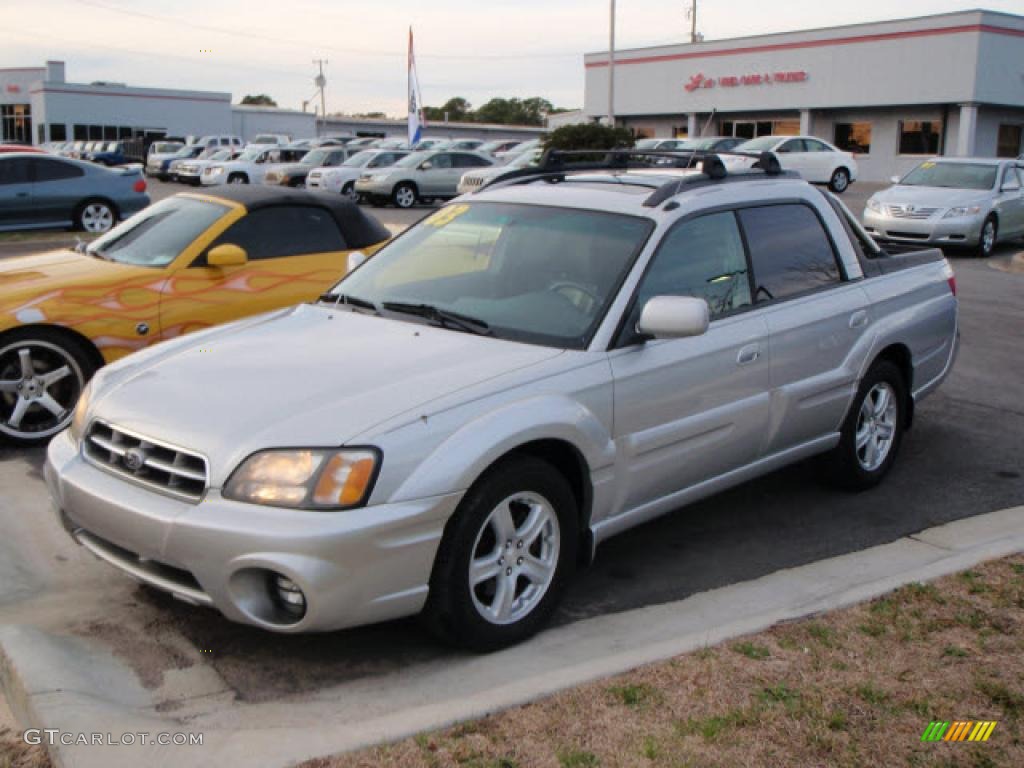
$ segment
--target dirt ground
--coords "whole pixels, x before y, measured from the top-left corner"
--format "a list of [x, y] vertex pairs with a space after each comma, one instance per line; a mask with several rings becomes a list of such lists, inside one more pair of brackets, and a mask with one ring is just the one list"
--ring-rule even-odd
[[24, 743], [16, 726], [13, 716], [4, 697], [0, 693], [0, 768], [50, 768], [51, 763], [45, 750], [42, 746], [29, 746]]
[[[912, 584], [882, 598], [838, 612], [780, 626], [611, 679], [570, 690], [540, 702], [380, 748], [308, 762], [302, 768], [448, 768], [591, 768], [597, 766], [850, 766], [970, 766], [974, 768], [1024, 766], [1024, 555], [985, 564], [930, 584]], [[922, 743], [921, 736], [932, 720], [997, 720], [989, 741]]]

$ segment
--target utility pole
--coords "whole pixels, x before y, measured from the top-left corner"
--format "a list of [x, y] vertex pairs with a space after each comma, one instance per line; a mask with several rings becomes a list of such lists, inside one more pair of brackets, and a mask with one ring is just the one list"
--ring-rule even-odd
[[319, 91], [321, 104], [321, 119], [325, 127], [326, 124], [325, 90], [326, 80], [323, 71], [324, 65], [328, 64], [328, 60], [324, 59], [315, 59], [313, 63], [319, 66], [319, 73], [315, 79], [315, 83]]
[[691, 20], [691, 43], [697, 43], [697, 0], [692, 0], [692, 6], [690, 14]]
[[615, 124], [614, 95], [615, 77], [615, 0], [610, 0], [610, 32], [609, 55], [609, 75], [608, 98], [608, 124], [613, 128]]

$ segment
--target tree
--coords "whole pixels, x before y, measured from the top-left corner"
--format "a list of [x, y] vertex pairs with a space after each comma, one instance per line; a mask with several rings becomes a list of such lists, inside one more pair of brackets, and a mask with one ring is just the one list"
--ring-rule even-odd
[[447, 116], [447, 121], [458, 122], [473, 122], [474, 116], [471, 103], [463, 97], [452, 97], [440, 107], [424, 107], [424, 115], [428, 122], [444, 122]]
[[277, 103], [273, 98], [266, 94], [251, 95], [251, 94], [243, 97], [240, 103], [243, 105], [251, 105], [277, 107]]
[[[544, 149], [569, 150], [606, 150], [620, 148], [630, 148], [634, 146], [634, 137], [629, 129], [621, 127], [612, 127], [597, 123], [580, 124], [563, 126], [546, 135], [544, 139]], [[590, 160], [599, 160], [600, 156], [596, 155], [592, 157], [579, 157], [579, 161]]]

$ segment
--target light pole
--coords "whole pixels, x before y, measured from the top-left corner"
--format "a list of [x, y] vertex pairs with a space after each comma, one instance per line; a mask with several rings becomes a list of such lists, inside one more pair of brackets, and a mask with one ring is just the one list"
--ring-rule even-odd
[[610, 0], [610, 31], [609, 54], [609, 73], [608, 96], [608, 125], [614, 128], [615, 122], [614, 97], [615, 75], [615, 0]]

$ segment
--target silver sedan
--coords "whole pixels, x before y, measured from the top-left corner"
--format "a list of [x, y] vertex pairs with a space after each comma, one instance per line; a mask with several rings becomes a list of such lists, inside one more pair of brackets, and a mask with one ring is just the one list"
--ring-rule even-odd
[[972, 248], [978, 256], [989, 257], [997, 243], [1024, 235], [1024, 162], [989, 158], [933, 158], [923, 162], [901, 179], [893, 177], [894, 186], [873, 195], [867, 202], [863, 217], [865, 228], [879, 239], [930, 244], [939, 246]]

